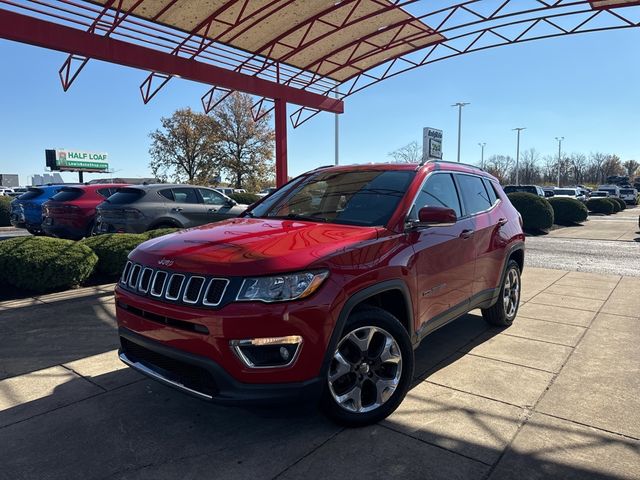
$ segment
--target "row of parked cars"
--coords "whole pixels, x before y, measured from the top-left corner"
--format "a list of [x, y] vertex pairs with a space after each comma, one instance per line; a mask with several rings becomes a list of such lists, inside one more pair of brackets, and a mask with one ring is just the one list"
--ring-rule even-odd
[[610, 184], [612, 185], [600, 185], [597, 190], [592, 190], [580, 185], [573, 187], [542, 187], [535, 185], [508, 185], [504, 187], [505, 193], [524, 192], [531, 193], [543, 197], [558, 197], [573, 198], [584, 202], [590, 198], [619, 198], [628, 204], [633, 205], [637, 205], [638, 201], [638, 190], [630, 185], [621, 186]]
[[78, 239], [95, 234], [106, 233], [141, 233], [152, 229], [176, 227], [187, 228], [214, 222], [237, 216], [247, 208], [216, 189], [198, 186], [175, 184], [132, 185], [114, 184], [52, 185], [32, 187], [11, 202], [11, 222], [15, 227], [24, 228], [34, 235], [47, 235], [71, 239]]

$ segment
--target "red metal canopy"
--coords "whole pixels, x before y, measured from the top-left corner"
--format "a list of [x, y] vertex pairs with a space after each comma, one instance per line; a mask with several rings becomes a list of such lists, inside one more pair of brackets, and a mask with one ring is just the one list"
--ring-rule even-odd
[[527, 41], [572, 34], [640, 26], [640, 0], [410, 0], [95, 0], [0, 0], [0, 37], [63, 51], [70, 54], [60, 70], [60, 78], [66, 91], [91, 58], [150, 71], [140, 88], [145, 104], [172, 78], [179, 77], [207, 84], [213, 87], [201, 98], [206, 112], [232, 91], [237, 90], [260, 97], [254, 106], [254, 116], [264, 115], [275, 108], [276, 126], [276, 167], [278, 185], [286, 181], [286, 104], [293, 103], [300, 107], [290, 116], [295, 128], [321, 111], [342, 113], [344, 98], [385, 79], [427, 64], [475, 51]]

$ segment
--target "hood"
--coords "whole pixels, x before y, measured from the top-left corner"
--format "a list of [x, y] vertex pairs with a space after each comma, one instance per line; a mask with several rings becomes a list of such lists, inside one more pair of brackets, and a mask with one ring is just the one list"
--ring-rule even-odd
[[244, 218], [237, 218], [182, 231], [145, 242], [135, 249], [130, 258], [134, 261], [157, 269], [160, 261], [170, 270], [211, 275], [233, 276], [264, 275], [304, 269], [330, 255], [344, 251], [355, 243], [378, 238], [378, 228], [352, 226], [291, 220]]

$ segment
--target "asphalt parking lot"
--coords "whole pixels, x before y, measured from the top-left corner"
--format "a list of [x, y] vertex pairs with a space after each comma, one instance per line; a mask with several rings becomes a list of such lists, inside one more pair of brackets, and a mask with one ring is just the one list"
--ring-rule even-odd
[[448, 479], [637, 478], [640, 470], [640, 328], [640, 279], [536, 268], [524, 270], [522, 307], [514, 325], [505, 331], [489, 328], [475, 311], [431, 335], [417, 351], [417, 373], [414, 386], [400, 408], [382, 424], [360, 430], [342, 429], [315, 412], [313, 407], [244, 410], [211, 405], [176, 392], [127, 369], [117, 361], [114, 309], [109, 286], [60, 294], [0, 303], [0, 479], [23, 479], [316, 478], [421, 478]]

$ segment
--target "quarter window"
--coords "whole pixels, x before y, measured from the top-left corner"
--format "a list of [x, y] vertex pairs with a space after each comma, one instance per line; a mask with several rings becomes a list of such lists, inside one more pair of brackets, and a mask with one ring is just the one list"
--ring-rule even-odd
[[472, 215], [476, 213], [484, 211], [490, 208], [492, 204], [489, 199], [488, 195], [481, 178], [476, 176], [460, 174], [455, 174], [460, 187], [462, 199], [465, 206], [466, 215]]
[[434, 206], [445, 207], [453, 209], [459, 218], [461, 215], [461, 209], [457, 191], [452, 178], [450, 174], [438, 174], [434, 174], [427, 179], [417, 197], [409, 216], [410, 221], [418, 221], [418, 210], [426, 206]]
[[165, 198], [171, 201], [174, 201], [173, 193], [172, 193], [171, 189], [162, 189], [164, 190], [160, 190], [158, 193]]
[[485, 178], [484, 177], [483, 182], [485, 187], [488, 194], [488, 198], [492, 206], [496, 203], [497, 199], [498, 198], [492, 183], [491, 181]]

